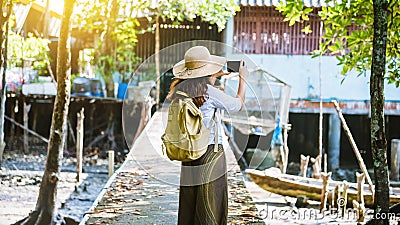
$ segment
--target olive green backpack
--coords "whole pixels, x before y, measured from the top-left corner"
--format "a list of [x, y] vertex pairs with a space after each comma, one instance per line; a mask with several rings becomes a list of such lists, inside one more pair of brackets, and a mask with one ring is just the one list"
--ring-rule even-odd
[[[165, 132], [161, 138], [163, 142], [163, 152], [167, 155], [170, 160], [176, 160], [186, 162], [198, 159], [206, 152], [208, 145], [208, 141], [210, 133], [210, 130], [205, 127], [202, 122], [202, 114], [199, 108], [194, 103], [192, 99], [186, 93], [179, 91], [175, 93], [186, 97], [183, 99], [177, 98], [172, 101], [169, 107], [167, 124]], [[218, 139], [218, 129], [216, 129], [216, 142]], [[215, 114], [214, 112], [213, 120], [215, 121]]]

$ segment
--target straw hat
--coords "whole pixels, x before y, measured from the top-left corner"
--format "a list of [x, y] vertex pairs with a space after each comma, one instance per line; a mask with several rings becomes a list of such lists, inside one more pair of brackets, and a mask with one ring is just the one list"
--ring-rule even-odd
[[173, 73], [176, 78], [183, 79], [188, 79], [202, 77], [214, 74], [220, 71], [227, 61], [224, 57], [213, 55], [211, 55], [209, 51], [206, 47], [202, 46], [196, 46], [187, 50], [184, 56], [184, 60], [181, 61], [174, 65], [173, 69]]

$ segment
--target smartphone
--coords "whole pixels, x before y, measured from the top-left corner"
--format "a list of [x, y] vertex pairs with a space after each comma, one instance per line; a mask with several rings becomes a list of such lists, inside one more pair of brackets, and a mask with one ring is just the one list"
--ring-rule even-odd
[[228, 61], [227, 64], [227, 68], [228, 72], [239, 72], [240, 62], [242, 61]]

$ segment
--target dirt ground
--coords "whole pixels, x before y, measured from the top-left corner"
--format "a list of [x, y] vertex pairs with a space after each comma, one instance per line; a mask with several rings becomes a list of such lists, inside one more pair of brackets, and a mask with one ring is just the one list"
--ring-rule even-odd
[[[0, 225], [9, 225], [25, 217], [34, 209], [37, 199], [41, 180], [45, 163], [45, 156], [39, 154], [27, 155], [11, 154], [5, 154], [3, 162], [3, 166], [0, 172]], [[75, 163], [74, 158], [63, 158], [61, 178], [58, 184], [58, 205], [60, 213], [79, 221], [83, 218], [83, 214], [88, 210], [96, 198], [107, 181], [108, 177], [107, 170], [107, 161], [99, 159], [95, 164], [84, 166], [84, 172], [81, 184], [76, 182]]]
[[[3, 167], [0, 171], [0, 225], [9, 225], [25, 217], [34, 209], [38, 195], [39, 187], [45, 164], [45, 156], [41, 155], [33, 155], [27, 156], [15, 154], [13, 155], [5, 155], [3, 163]], [[349, 214], [347, 218], [341, 218], [335, 213], [329, 213], [320, 214], [318, 211], [319, 202], [310, 202], [309, 208], [304, 208], [298, 209], [293, 206], [296, 199], [274, 194], [266, 191], [262, 189], [252, 182], [245, 176], [245, 185], [252, 198], [252, 201], [257, 208], [256, 212], [251, 216], [264, 220], [265, 224], [280, 225], [283, 223], [290, 224], [357, 224], [354, 215]], [[106, 160], [99, 159], [93, 164], [84, 166], [83, 182], [76, 184], [75, 175], [74, 158], [64, 158], [58, 192], [58, 202], [61, 214], [72, 218], [77, 221], [81, 221], [84, 215], [89, 209], [102, 190], [108, 179]], [[132, 213], [132, 216], [140, 217], [143, 212], [140, 211]], [[158, 197], [166, 195], [166, 192], [155, 192]], [[144, 194], [140, 192], [143, 199], [147, 199], [150, 194]], [[371, 218], [373, 210], [369, 211], [365, 218]], [[392, 224], [398, 224], [398, 217], [390, 222]], [[140, 191], [151, 191], [154, 189], [148, 188]], [[177, 195], [176, 187], [172, 192]], [[152, 192], [151, 196], [156, 195]]]

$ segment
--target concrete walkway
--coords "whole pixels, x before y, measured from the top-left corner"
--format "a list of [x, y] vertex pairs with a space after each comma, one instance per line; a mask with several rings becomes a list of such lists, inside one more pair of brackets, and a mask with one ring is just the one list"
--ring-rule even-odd
[[[80, 224], [119, 224], [123, 225], [132, 224], [177, 224], [178, 199], [179, 187], [180, 163], [171, 161], [162, 154], [161, 145], [161, 135], [164, 130], [166, 118], [166, 113], [156, 112], [132, 148], [125, 162], [115, 174], [111, 177], [91, 209], [87, 212]], [[229, 146], [225, 139], [224, 148], [227, 156], [229, 195], [229, 207], [228, 224], [264, 224], [261, 218], [257, 218], [258, 212], [246, 188], [243, 176]]]

